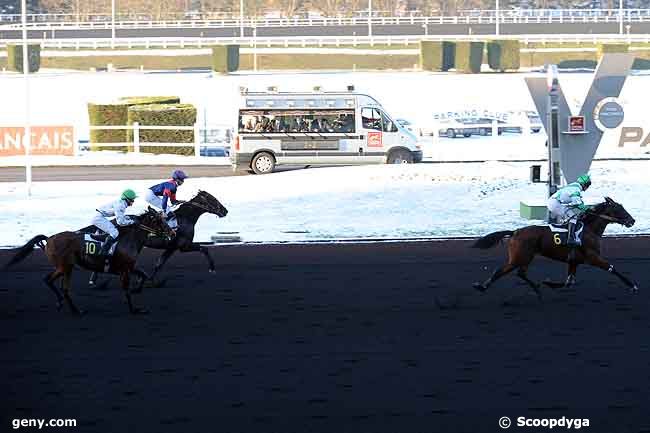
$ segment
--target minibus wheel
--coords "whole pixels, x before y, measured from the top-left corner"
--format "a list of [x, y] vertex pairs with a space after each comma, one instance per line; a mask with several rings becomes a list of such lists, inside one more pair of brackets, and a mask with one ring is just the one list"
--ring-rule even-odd
[[387, 159], [387, 164], [409, 164], [413, 163], [413, 157], [411, 153], [406, 150], [400, 149], [394, 151], [390, 153]]
[[253, 159], [251, 163], [251, 168], [255, 174], [265, 174], [273, 172], [275, 165], [275, 159], [273, 155], [267, 152], [259, 152]]

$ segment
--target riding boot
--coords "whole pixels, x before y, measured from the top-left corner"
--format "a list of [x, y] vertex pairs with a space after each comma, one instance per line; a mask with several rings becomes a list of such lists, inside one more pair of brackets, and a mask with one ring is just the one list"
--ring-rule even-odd
[[109, 261], [110, 259], [108, 255], [109, 251], [112, 246], [116, 241], [117, 240], [110, 236], [108, 236], [105, 243], [102, 246], [102, 248], [99, 253], [99, 256], [105, 258], [104, 272], [107, 272], [110, 264]]
[[576, 251], [579, 244], [575, 238], [576, 227], [576, 223], [572, 221], [568, 222], [567, 245], [569, 247], [568, 262], [570, 263], [575, 261], [576, 257]]

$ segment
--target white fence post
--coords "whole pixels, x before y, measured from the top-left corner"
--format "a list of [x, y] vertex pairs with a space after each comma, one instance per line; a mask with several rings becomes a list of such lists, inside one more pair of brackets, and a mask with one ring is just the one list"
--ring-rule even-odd
[[492, 122], [492, 137], [497, 137], [498, 135], [498, 123], [496, 119], [493, 119]]
[[140, 141], [139, 128], [139, 124], [138, 122], [134, 122], [132, 126], [133, 126], [133, 137], [134, 153], [140, 153]]
[[195, 157], [199, 157], [200, 155], [200, 130], [198, 122], [193, 125], [194, 127], [194, 141], [195, 153]]

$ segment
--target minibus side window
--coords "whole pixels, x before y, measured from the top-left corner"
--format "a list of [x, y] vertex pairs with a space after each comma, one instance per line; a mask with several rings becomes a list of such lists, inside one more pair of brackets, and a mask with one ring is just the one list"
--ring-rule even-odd
[[378, 109], [372, 108], [362, 108], [362, 124], [363, 128], [381, 131], [382, 129], [382, 117]]
[[382, 117], [383, 129], [384, 132], [398, 132], [398, 129], [390, 119], [383, 111], [381, 114]]

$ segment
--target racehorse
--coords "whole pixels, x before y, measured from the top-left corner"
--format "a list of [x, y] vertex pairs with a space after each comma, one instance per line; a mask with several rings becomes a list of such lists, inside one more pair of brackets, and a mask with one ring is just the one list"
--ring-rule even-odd
[[[182, 203], [174, 212], [178, 222], [178, 226], [176, 234], [173, 238], [169, 239], [161, 237], [150, 237], [145, 241], [145, 246], [151, 248], [165, 250], [157, 261], [150, 279], [153, 281], [157, 273], [167, 260], [178, 250], [182, 252], [200, 252], [207, 258], [209, 265], [209, 272], [215, 272], [215, 265], [206, 247], [193, 242], [195, 226], [200, 216], [207, 212], [216, 215], [221, 218], [227, 216], [228, 210], [217, 199], [208, 192], [200, 190], [191, 200]], [[89, 281], [91, 285], [95, 283], [97, 274], [93, 273]]]
[[[73, 313], [79, 315], [83, 313], [73, 302], [70, 295], [72, 270], [75, 265], [97, 272], [103, 272], [106, 258], [95, 254], [99, 249], [95, 243], [86, 239], [87, 233], [65, 231], [49, 237], [42, 235], [37, 235], [20, 248], [5, 268], [9, 267], [22, 261], [33, 252], [36, 245], [43, 249], [50, 263], [56, 268], [45, 277], [44, 281], [57, 297], [57, 308], [61, 310], [64, 298]], [[135, 224], [118, 227], [120, 233], [113, 255], [109, 257], [109, 267], [108, 272], [119, 275], [128, 304], [129, 311], [134, 314], [147, 312], [143, 309], [134, 307], [132, 301], [129, 290], [130, 273], [134, 273], [141, 277], [140, 286], [148, 278], [146, 274], [135, 267], [137, 258], [150, 234], [158, 236], [171, 236], [172, 232], [159, 213], [150, 207], [145, 213], [133, 217]], [[54, 283], [62, 276], [63, 297]]]
[[575, 275], [579, 264], [587, 264], [607, 271], [615, 275], [634, 291], [638, 290], [638, 285], [617, 271], [614, 266], [601, 257], [601, 239], [606, 227], [611, 223], [615, 223], [630, 227], [636, 222], [623, 206], [606, 196], [605, 201], [595, 206], [586, 213], [582, 220], [584, 224], [582, 245], [577, 249], [574, 260], [569, 260], [570, 248], [559, 242], [560, 238], [555, 235], [548, 226], [529, 226], [513, 231], [500, 231], [489, 234], [479, 239], [473, 244], [473, 248], [487, 249], [493, 247], [504, 238], [510, 236], [508, 247], [508, 262], [494, 271], [491, 277], [482, 283], [474, 283], [473, 287], [482, 292], [487, 290], [490, 285], [500, 278], [516, 269], [518, 276], [532, 287], [539, 297], [539, 285], [528, 278], [527, 273], [528, 266], [536, 255], [541, 255], [554, 260], [567, 263], [568, 267], [567, 277], [564, 283], [545, 281], [544, 285], [555, 288], [572, 286], [575, 282]]

